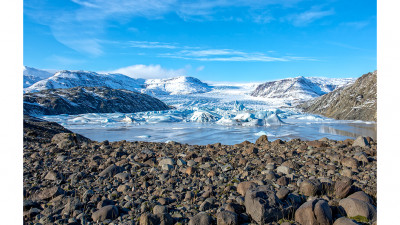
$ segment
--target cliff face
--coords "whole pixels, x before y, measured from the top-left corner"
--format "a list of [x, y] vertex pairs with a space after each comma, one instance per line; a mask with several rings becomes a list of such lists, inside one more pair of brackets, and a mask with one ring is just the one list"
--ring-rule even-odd
[[299, 106], [301, 108], [306, 112], [310, 113], [317, 114], [336, 119], [347, 120], [352, 120], [375, 121], [377, 120], [377, 71], [362, 75], [355, 83], [349, 86], [343, 87], [317, 98], [309, 101]]
[[148, 95], [126, 90], [120, 90], [103, 87], [74, 87], [76, 88], [62, 89], [51, 89], [33, 93], [28, 93], [24, 94], [24, 114], [37, 115], [77, 114], [90, 113], [112, 113], [116, 112], [127, 113], [131, 113], [145, 111], [157, 111], [170, 109], [169, 107], [161, 101]]

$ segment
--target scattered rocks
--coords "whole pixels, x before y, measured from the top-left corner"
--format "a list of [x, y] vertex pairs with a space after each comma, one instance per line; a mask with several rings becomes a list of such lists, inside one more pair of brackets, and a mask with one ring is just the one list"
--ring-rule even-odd
[[[247, 141], [236, 145], [211, 144], [206, 146], [184, 144], [173, 142], [166, 143], [110, 141], [97, 142], [71, 135], [57, 135], [52, 142], [53, 135], [70, 131], [47, 122], [35, 122], [35, 126], [24, 125], [24, 222], [30, 224], [124, 224], [261, 224], [269, 223], [275, 224], [281, 219], [289, 221], [311, 221], [315, 224], [332, 224], [335, 217], [335, 224], [354, 224], [353, 220], [337, 219], [338, 215], [358, 215], [372, 222], [376, 219], [376, 141], [366, 138], [371, 147], [352, 146], [354, 140], [338, 141], [327, 139], [311, 142], [295, 139], [288, 141], [279, 140], [271, 143], [266, 136], [261, 136], [255, 144]], [[40, 138], [35, 139], [31, 132], [40, 133]], [[38, 125], [47, 127], [38, 132]], [[28, 127], [29, 139], [25, 131]]]

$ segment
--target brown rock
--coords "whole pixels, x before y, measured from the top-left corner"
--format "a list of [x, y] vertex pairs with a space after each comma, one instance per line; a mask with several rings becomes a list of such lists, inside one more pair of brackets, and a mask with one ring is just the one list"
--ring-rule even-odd
[[253, 188], [257, 187], [257, 185], [253, 182], [249, 181], [246, 181], [239, 183], [237, 187], [237, 192], [243, 196], [245, 196], [247, 190]]
[[336, 198], [340, 199], [344, 198], [349, 194], [352, 187], [352, 183], [353, 183], [351, 179], [345, 176], [343, 176], [337, 181], [336, 181], [334, 189], [335, 189], [335, 194]]
[[321, 190], [321, 185], [320, 181], [316, 179], [311, 179], [313, 180], [307, 180], [303, 181], [300, 185], [300, 192], [307, 196], [316, 196]]

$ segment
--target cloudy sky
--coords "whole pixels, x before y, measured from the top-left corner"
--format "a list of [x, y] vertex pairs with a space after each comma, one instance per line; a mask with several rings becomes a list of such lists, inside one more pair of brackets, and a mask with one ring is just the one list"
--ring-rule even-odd
[[190, 1], [172, 0], [157, 1], [152, 0], [24, 0], [24, 65], [42, 69], [67, 69], [122, 73], [133, 77], [156, 78], [170, 77], [183, 75], [194, 76], [203, 80], [224, 81], [262, 81], [297, 76], [356, 77], [376, 69], [376, 0], [262, 0], [194, 0]]

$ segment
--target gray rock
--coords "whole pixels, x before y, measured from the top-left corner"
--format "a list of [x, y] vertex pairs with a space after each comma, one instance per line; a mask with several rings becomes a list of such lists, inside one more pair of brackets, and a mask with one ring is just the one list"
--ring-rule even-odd
[[201, 212], [191, 218], [189, 222], [189, 225], [208, 225], [213, 223], [213, 220], [211, 216], [204, 212]]
[[41, 191], [37, 194], [32, 197], [33, 200], [46, 200], [52, 198], [53, 198], [59, 195], [64, 194], [64, 190], [56, 186], [57, 187], [46, 188]]
[[281, 199], [281, 200], [286, 198], [290, 192], [288, 188], [284, 187], [281, 187], [276, 194], [279, 199]]
[[335, 194], [336, 198], [341, 199], [347, 196], [349, 193], [352, 187], [352, 183], [353, 183], [351, 179], [347, 177], [343, 176], [345, 177], [341, 177], [338, 181], [336, 181], [334, 189], [335, 189]]
[[108, 205], [101, 208], [97, 211], [92, 214], [92, 220], [96, 222], [101, 222], [107, 219], [109, 219], [113, 220], [118, 217], [119, 212], [117, 207], [112, 205]]
[[153, 214], [161, 214], [168, 213], [168, 210], [166, 206], [156, 205], [155, 205], [153, 209]]
[[237, 192], [243, 196], [245, 196], [246, 193], [248, 189], [255, 188], [258, 186], [253, 182], [249, 181], [245, 181], [240, 183], [239, 183], [237, 187]]
[[365, 137], [360, 136], [358, 137], [357, 137], [353, 143], [352, 147], [353, 145], [353, 147], [357, 146], [362, 147], [369, 147], [370, 145]]
[[307, 202], [303, 204], [296, 210], [295, 215], [295, 221], [301, 224], [311, 224], [309, 225], [318, 224], [332, 224], [332, 212], [328, 204], [325, 200], [320, 200], [316, 199]]
[[366, 193], [362, 191], [357, 191], [359, 192], [356, 192], [348, 196], [348, 198], [351, 198], [360, 200], [368, 203], [374, 205], [374, 203], [371, 197], [366, 194]]
[[278, 220], [284, 217], [286, 210], [279, 199], [271, 189], [271, 187], [263, 185], [258, 187], [254, 189], [250, 189], [246, 192], [245, 199], [245, 203], [246, 213], [251, 216], [251, 218], [259, 224], [262, 224]]
[[173, 166], [175, 165], [175, 161], [171, 158], [165, 158], [161, 160], [160, 160], [158, 165], [162, 167], [164, 165], [169, 165]]
[[217, 225], [238, 225], [239, 223], [238, 219], [238, 215], [234, 212], [228, 211], [222, 211], [217, 214]]
[[348, 217], [362, 216], [367, 218], [368, 220], [372, 221], [376, 221], [377, 216], [377, 212], [375, 207], [371, 204], [368, 203], [361, 200], [350, 198], [346, 198], [339, 201], [339, 205], [344, 209]]
[[277, 173], [281, 172], [282, 173], [288, 175], [292, 172], [292, 169], [286, 166], [280, 166], [278, 167], [277, 168]]
[[107, 178], [108, 177], [112, 177], [121, 172], [124, 170], [122, 167], [117, 166], [113, 164], [114, 165], [111, 165], [102, 171], [99, 175], [101, 177]]
[[321, 188], [321, 183], [319, 180], [315, 179], [304, 180], [300, 185], [300, 192], [307, 196], [315, 196], [320, 192], [322, 187]]

